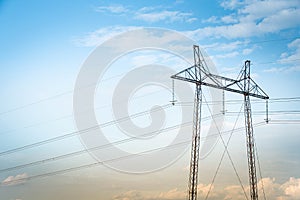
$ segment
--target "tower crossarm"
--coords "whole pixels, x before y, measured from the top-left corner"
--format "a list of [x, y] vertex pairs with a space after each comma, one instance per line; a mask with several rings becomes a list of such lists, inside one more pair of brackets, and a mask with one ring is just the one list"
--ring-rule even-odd
[[[196, 84], [204, 85], [210, 87], [220, 89], [231, 92], [247, 95], [258, 98], [263, 99], [269, 99], [269, 97], [251, 78], [249, 91], [245, 91], [244, 88], [244, 82], [245, 78], [242, 78], [237, 80], [209, 73], [206, 76], [206, 74], [200, 78], [195, 75], [195, 69], [193, 69], [197, 66], [193, 66], [191, 67], [186, 69], [172, 76], [171, 77], [171, 78], [190, 82]], [[205, 70], [201, 70], [202, 73]]]

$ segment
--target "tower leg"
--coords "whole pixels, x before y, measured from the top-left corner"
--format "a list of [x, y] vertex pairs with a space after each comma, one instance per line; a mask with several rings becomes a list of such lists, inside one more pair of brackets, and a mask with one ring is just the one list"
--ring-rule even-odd
[[255, 158], [254, 141], [253, 132], [252, 119], [251, 108], [249, 92], [250, 86], [250, 61], [246, 61], [245, 63], [244, 80], [244, 90], [245, 94], [244, 99], [244, 108], [245, 120], [247, 147], [248, 166], [249, 174], [249, 178], [250, 192], [251, 200], [258, 200], [257, 184], [256, 169]]
[[199, 157], [200, 139], [201, 115], [202, 95], [201, 84], [196, 84], [195, 98], [194, 103], [194, 109], [193, 136], [192, 142], [191, 157], [190, 166], [189, 187], [189, 192], [188, 194], [189, 200], [196, 200], [197, 198], [197, 192], [198, 172]]

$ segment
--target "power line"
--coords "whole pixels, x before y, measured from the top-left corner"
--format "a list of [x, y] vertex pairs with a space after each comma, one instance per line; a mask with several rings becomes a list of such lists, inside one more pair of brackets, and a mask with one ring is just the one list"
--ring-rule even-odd
[[[31, 148], [39, 146], [53, 142], [61, 140], [78, 135], [84, 134], [85, 133], [96, 129], [101, 127], [102, 128], [108, 126], [114, 125], [117, 123], [128, 120], [129, 119], [133, 119], [137, 117], [145, 115], [149, 113], [149, 111], [145, 111], [137, 113], [136, 113], [132, 115], [115, 120], [104, 123], [90, 127], [78, 131], [74, 131], [66, 134], [51, 138], [34, 143], [20, 147], [0, 152], [0, 156], [1, 156], [17, 152]], [[151, 111], [155, 112], [158, 111], [162, 108], [168, 108], [172, 106], [170, 104], [166, 104], [158, 108], [156, 108]]]
[[[26, 125], [22, 127], [8, 130], [1, 131], [0, 134], [5, 134], [10, 132], [14, 132], [18, 130], [23, 129], [35, 127], [40, 125], [46, 123], [57, 121], [73, 117], [73, 114], [69, 114], [71, 115], [66, 115], [58, 118], [52, 119], [45, 121], [39, 122], [32, 124]], [[269, 103], [289, 102], [300, 102], [300, 97], [290, 97], [288, 98], [274, 98], [270, 99]], [[244, 101], [240, 100], [224, 100], [225, 103], [230, 105], [231, 104], [235, 105], [237, 103], [241, 103]], [[174, 105], [177, 106], [192, 106], [193, 102], [178, 102]], [[206, 104], [211, 105], [216, 105], [224, 103], [222, 102], [224, 101], [207, 101]], [[266, 102], [261, 101], [258, 99], [254, 99], [253, 101], [252, 99], [252, 104], [260, 103], [264, 104]], [[140, 98], [145, 96], [150, 95], [154, 93], [160, 92], [161, 90], [150, 93], [146, 93], [148, 94], [136, 97], [134, 98]], [[100, 107], [94, 108], [96, 109], [100, 109], [105, 108], [110, 106], [112, 105], [105, 105]], [[269, 111], [269, 112], [271, 115], [273, 111]], [[86, 112], [89, 112], [87, 111], [83, 111], [82, 114]], [[297, 112], [295, 111], [289, 111], [292, 112]], [[229, 114], [229, 112], [226, 113]], [[1, 116], [1, 112], [0, 114]]]
[[[25, 164], [7, 168], [5, 169], [1, 169], [0, 172], [1, 173], [14, 170], [19, 169], [26, 167], [32, 166], [40, 164], [45, 164], [45, 163], [66, 158], [75, 156], [80, 155], [87, 152], [92, 151], [98, 150], [104, 148], [109, 147], [112, 145], [117, 145], [136, 140], [138, 138], [133, 137], [131, 138], [129, 138], [113, 142], [99, 146], [87, 149], [76, 151], [71, 153], [65, 154], [59, 156], [53, 157], [46, 159], [33, 162]], [[184, 127], [192, 124], [190, 123], [192, 122], [188, 122], [184, 123], [169, 127], [159, 130], [144, 134], [140, 135], [143, 136], [151, 136], [158, 132], [164, 132], [172, 130], [180, 127]], [[209, 136], [201, 138], [204, 139], [209, 139], [213, 137], [218, 135], [211, 135]], [[211, 118], [210, 116], [204, 118], [203, 117], [204, 121]], [[240, 131], [240, 129], [236, 129], [236, 131]], [[226, 134], [226, 132], [223, 133]]]
[[[128, 120], [145, 115], [149, 113], [148, 111], [144, 111], [139, 113], [138, 113], [119, 119], [111, 121], [91, 127], [82, 130], [76, 131], [51, 138], [34, 143], [26, 145], [12, 149], [1, 152], [0, 151], [0, 156], [6, 155], [24, 150], [43, 145], [53, 142], [59, 141], [70, 137], [74, 137], [74, 136], [83, 134], [96, 129], [98, 128], [102, 128], [108, 126], [114, 125], [117, 123]], [[300, 123], [300, 120], [289, 120], [291, 119], [283, 121], [284, 120], [271, 120], [272, 125], [273, 124], [296, 124]], [[170, 108], [171, 106], [170, 104], [166, 104], [161, 107], [163, 108]], [[228, 114], [235, 114], [238, 112], [228, 112]], [[287, 111], [281, 111], [278, 113], [282, 113]], [[295, 112], [290, 112], [293, 113], [299, 112], [297, 111], [293, 111]], [[155, 111], [153, 112], [160, 110], [158, 109], [152, 111]], [[272, 115], [272, 111], [270, 111], [270, 115]]]
[[[22, 127], [8, 130], [1, 131], [0, 134], [4, 134], [17, 131], [18, 130], [30, 128], [38, 126], [42, 124], [43, 124], [51, 122], [58, 121], [69, 118], [73, 117], [73, 114], [69, 114], [71, 115], [66, 115], [58, 118], [52, 119], [45, 121], [38, 122], [33, 124], [26, 125]], [[287, 98], [274, 98], [270, 99], [269, 103], [288, 102], [300, 102], [300, 97], [289, 97]], [[279, 112], [282, 112], [282, 114], [298, 114], [299, 111], [300, 113], [300, 110], [289, 110], [287, 111], [269, 111], [270, 116], [271, 115], [276, 115], [272, 112], [278, 112], [278, 114], [280, 114]], [[242, 103], [244, 101], [240, 100], [226, 100], [224, 101], [227, 105], [233, 104], [234, 105], [238, 103]], [[178, 102], [174, 105], [177, 106], [192, 106], [194, 102]], [[221, 104], [224, 102], [223, 101], [207, 101], [206, 104], [211, 105], [216, 105]], [[260, 103], [265, 104], [265, 102], [263, 102], [258, 99], [254, 99], [251, 104]], [[105, 105], [100, 107], [94, 108], [96, 109], [100, 109], [105, 108], [110, 106], [112, 105]], [[151, 93], [147, 93], [147, 95], [149, 95], [160, 91], [156, 91]], [[260, 115], [256, 113], [259, 112], [254, 110], [254, 115]], [[227, 111], [226, 113], [227, 115], [235, 112], [231, 112]], [[144, 96], [145, 95], [141, 96], [136, 97], [136, 98], [140, 98]], [[82, 114], [83, 114], [89, 111], [83, 111]], [[265, 111], [259, 111], [260, 112], [265, 113]]]
[[141, 155], [157, 151], [158, 150], [163, 150], [171, 148], [175, 148], [175, 147], [189, 143], [192, 140], [188, 140], [186, 141], [185, 141], [170, 145], [166, 147], [162, 147], [144, 151], [137, 154], [132, 154], [125, 156], [120, 157], [106, 160], [105, 161], [97, 162], [96, 162], [89, 164], [79, 166], [51, 172], [41, 174], [27, 177], [26, 178], [22, 178], [5, 181], [4, 183], [2, 182], [1, 186], [22, 182], [29, 180], [31, 180], [44, 177], [48, 177], [60, 174], [63, 174], [68, 172], [80, 170], [84, 169], [98, 166], [103, 165], [106, 163], [108, 163], [130, 158], [137, 156], [141, 156]]
[[[280, 97], [276, 98], [271, 98], [269, 99], [269, 103], [286, 102], [296, 102], [300, 101], [300, 97]], [[228, 104], [244, 103], [243, 102], [243, 100], [237, 99], [234, 99], [230, 100], [225, 100], [224, 102]], [[219, 100], [219, 101], [214, 100], [212, 101], [207, 101], [207, 104], [222, 104], [223, 102], [223, 100]], [[264, 103], [266, 102], [260, 99], [253, 99], [252, 102], [255, 103]], [[191, 104], [194, 102], [190, 101], [187, 101], [183, 102], [179, 102], [176, 104]]]
[[[0, 131], [0, 135], [17, 131], [18, 130], [24, 129], [31, 128], [47, 123], [61, 120], [73, 117], [73, 114], [69, 114], [71, 115], [66, 115], [58, 118], [52, 119], [45, 121], [38, 122], [33, 124], [29, 124], [22, 127], [8, 130]], [[269, 115], [280, 115], [284, 114], [285, 115], [300, 114], [300, 110], [287, 110], [275, 111], [269, 110]], [[300, 97], [295, 97], [291, 98], [277, 98], [280, 99], [285, 99], [287, 100], [282, 100], [279, 101], [281, 102], [290, 102], [299, 101], [300, 103]], [[178, 102], [174, 105], [177, 106], [192, 106], [192, 102]], [[224, 102], [227, 104], [232, 104], [234, 105], [243, 102], [240, 100], [228, 100]], [[223, 102], [221, 101], [208, 101], [207, 104], [210, 105], [215, 105], [220, 104]], [[254, 111], [253, 114], [256, 115], [264, 115], [266, 111]], [[230, 111], [226, 111], [226, 115], [233, 114], [237, 114], [237, 112]], [[273, 99], [268, 103], [277, 103], [279, 100], [276, 100], [276, 102], [272, 101]], [[107, 106], [101, 106], [94, 109], [100, 109], [105, 107]], [[262, 103], [265, 104], [265, 102], [253, 102], [252, 104], [258, 103]], [[83, 111], [82, 114], [83, 114], [89, 111]]]
[[[121, 122], [143, 116], [149, 113], [148, 109], [147, 111], [144, 111], [115, 120], [104, 123], [90, 127], [77, 131], [75, 131], [65, 134], [55, 137], [44, 140], [30, 144], [19, 147], [12, 149], [0, 152], [0, 156], [6, 155], [14, 153], [28, 149], [35, 147], [41, 146], [46, 144], [62, 140], [67, 138], [72, 137], [79, 135], [84, 134], [88, 132], [96, 129], [114, 125]], [[154, 112], [161, 110], [163, 108], [167, 109], [173, 106], [170, 104], [166, 104], [162, 106], [152, 110]], [[220, 115], [222, 114], [218, 114], [215, 116]]]
[[[96, 147], [92, 149], [87, 149], [62, 155], [55, 157], [50, 158], [43, 160], [37, 161], [35, 162], [9, 168], [0, 170], [0, 172], [9, 171], [25, 167], [39, 164], [43, 164], [43, 163], [60, 159], [65, 158], [71, 156], [75, 156], [80, 154], [85, 153], [90, 150], [92, 151], [95, 150], [106, 147], [106, 146], [111, 145], [111, 144], [107, 144], [107, 145]], [[49, 142], [53, 142], [65, 138], [59, 137], [61, 138], [53, 138], [50, 140], [42, 141], [14, 149], [9, 150], [4, 152], [1, 152], [0, 155], [5, 155], [24, 150], [28, 148], [32, 148]], [[186, 123], [163, 129], [157, 131], [167, 131], [176, 128], [178, 128], [178, 126], [184, 126], [191, 122], [187, 122], [189, 123]], [[117, 144], [134, 140], [135, 138], [124, 139], [126, 140], [117, 141], [113, 144]], [[213, 116], [204, 117], [203, 120], [211, 119], [212, 117], [216, 117], [221, 116], [221, 114], [217, 114]], [[217, 136], [219, 136], [217, 134], [208, 136], [207, 135], [206, 139], [212, 137]], [[243, 128], [239, 128], [235, 129], [235, 131], [239, 131], [243, 130]], [[228, 134], [228, 130], [221, 133], [224, 134]], [[143, 134], [145, 135], [149, 135], [149, 133], [146, 133], [148, 134]], [[261, 123], [259, 123], [255, 125], [259, 125]], [[150, 133], [150, 134], [154, 134], [152, 133]], [[202, 138], [203, 139], [205, 139], [206, 138]], [[137, 113], [140, 114], [142, 113]], [[66, 135], [69, 136], [71, 135]]]
[[[300, 114], [300, 110], [281, 110], [275, 111], [277, 110], [272, 111], [272, 110], [270, 111], [269, 109], [268, 114], [269, 115], [296, 115]], [[265, 115], [265, 111], [254, 111], [253, 114], [256, 115]], [[231, 111], [227, 111], [226, 114], [237, 114], [238, 112]]]
[[[7, 168], [5, 169], [0, 169], [0, 173], [20, 169], [31, 166], [40, 165], [38, 164], [43, 164], [54, 161], [76, 156], [93, 151], [99, 150], [104, 148], [109, 147], [112, 145], [117, 145], [136, 140], [138, 139], [136, 137], [132, 137], [130, 138], [129, 138], [117, 141], [102, 145], [91, 148], [81, 150], [53, 157], [25, 164]], [[190, 125], [191, 123], [192, 122], [187, 122], [185, 123], [180, 124], [173, 126], [172, 126], [159, 130], [153, 131], [149, 133], [143, 134], [140, 136], [152, 136], [159, 132], [159, 133], [168, 131], [176, 129], [180, 127], [184, 127]]]
[[[84, 134], [82, 133], [88, 132], [95, 129], [100, 127], [104, 127], [116, 124], [116, 123], [121, 121], [130, 119], [138, 117], [143, 115], [148, 114], [148, 111], [145, 111], [138, 113], [125, 117], [124, 118], [115, 120], [98, 125], [94, 126], [95, 127], [90, 127], [86, 129], [78, 131], [76, 131], [66, 134], [52, 138], [38, 142], [20, 147], [9, 150], [2, 152], [0, 152], [0, 156], [16, 152], [34, 147], [39, 146], [52, 142], [60, 140], [77, 135]], [[166, 104], [161, 107], [163, 108], [168, 108], [172, 106], [170, 104]], [[286, 99], [295, 99], [300, 97], [294, 97], [292, 98], [283, 98]], [[277, 100], [279, 99], [283, 99], [281, 98], [277, 98]], [[156, 110], [155, 110], [153, 111], [158, 111]]]
[[[43, 177], [47, 177], [65, 173], [98, 166], [106, 163], [118, 161], [118, 160], [130, 158], [135, 156], [139, 156], [144, 154], [153, 152], [161, 149], [162, 150], [175, 147], [179, 145], [187, 144], [192, 141], [190, 140], [185, 141], [170, 145], [166, 147], [161, 147], [141, 152], [137, 154], [134, 154], [117, 158], [115, 158], [100, 162], [95, 162], [91, 164], [82, 165], [77, 167], [73, 167], [61, 170], [53, 171], [55, 172], [44, 173], [37, 175], [24, 178], [7, 181], [1, 185], [6, 185], [25, 181]], [[89, 151], [93, 151], [98, 150], [110, 146], [110, 144], [105, 144], [107, 145], [103, 145], [96, 147], [92, 148], [74, 152], [50, 158], [29, 163], [8, 168], [0, 170], [0, 173], [11, 171], [37, 165], [44, 164], [54, 161], [64, 159], [86, 153]], [[231, 134], [234, 132], [239, 132], [244, 130], [244, 126], [227, 131], [221, 132], [221, 134]], [[177, 127], [191, 125], [193, 122], [186, 122], [188, 123], [181, 124], [166, 128], [166, 129], [170, 130]], [[111, 144], [117, 145], [126, 142], [130, 141], [128, 138], [123, 140], [117, 141]], [[207, 139], [220, 136], [220, 133], [204, 137], [201, 137], [201, 139]], [[265, 122], [261, 122], [253, 125], [256, 127], [267, 124]], [[147, 134], [154, 134], [154, 132], [150, 132], [152, 133]], [[210, 116], [205, 118], [210, 118]]]
[[276, 119], [274, 120], [270, 120], [270, 124], [287, 125], [290, 124], [300, 124], [300, 120], [286, 119], [282, 119], [276, 120]]
[[[286, 101], [291, 102], [296, 101], [297, 103], [300, 99], [300, 97], [291, 97], [287, 98], [270, 98], [269, 101], [270, 103], [279, 101], [286, 102]], [[234, 99], [230, 100], [225, 100], [226, 103], [243, 103], [243, 100], [237, 99]], [[207, 101], [208, 104], [220, 104], [224, 101], [221, 100], [219, 101]], [[263, 100], [257, 99], [253, 99], [253, 102], [264, 102]], [[179, 104], [188, 103], [192, 103], [192, 101], [189, 101], [185, 102], [178, 102]]]

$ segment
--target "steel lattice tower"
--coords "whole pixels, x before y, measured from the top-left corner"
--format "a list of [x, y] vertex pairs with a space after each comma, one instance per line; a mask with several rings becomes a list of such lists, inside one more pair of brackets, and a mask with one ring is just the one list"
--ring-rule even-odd
[[[170, 77], [172, 78], [189, 82], [196, 84], [194, 104], [193, 129], [193, 133], [191, 155], [190, 167], [188, 195], [189, 200], [197, 200], [198, 171], [199, 165], [200, 134], [201, 128], [201, 116], [202, 94], [201, 86], [203, 85], [232, 92], [238, 93], [244, 95], [244, 104], [245, 124], [246, 130], [247, 152], [248, 162], [249, 178], [250, 192], [251, 200], [257, 200], [258, 198], [257, 183], [255, 157], [253, 131], [251, 109], [250, 96], [267, 100], [269, 99], [268, 95], [250, 78], [250, 61], [247, 60], [237, 79], [233, 79], [213, 74], [209, 70], [204, 58], [198, 46], [194, 44], [193, 48], [194, 52], [194, 65]], [[266, 119], [268, 123], [268, 113]]]

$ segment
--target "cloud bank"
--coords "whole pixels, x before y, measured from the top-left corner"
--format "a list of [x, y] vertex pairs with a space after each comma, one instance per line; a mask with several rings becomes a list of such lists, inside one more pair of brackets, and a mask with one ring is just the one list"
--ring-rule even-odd
[[[261, 197], [262, 195], [262, 182], [264, 186], [264, 191], [267, 199], [282, 200], [294, 200], [299, 199], [300, 193], [300, 178], [296, 178], [292, 177], [285, 182], [281, 184], [276, 182], [275, 178], [271, 178], [264, 178], [258, 183], [258, 187]], [[178, 187], [170, 190], [156, 194], [147, 194], [144, 192], [132, 190], [114, 196], [111, 200], [182, 200], [186, 199], [187, 191], [185, 190], [179, 190]], [[208, 199], [219, 200], [228, 200], [232, 199], [239, 200], [244, 200], [245, 196], [242, 190], [240, 185], [231, 185], [224, 188], [217, 189], [213, 186], [210, 194]], [[198, 184], [198, 198], [205, 198], [209, 189], [210, 184]], [[246, 192], [248, 196], [249, 187], [245, 187]]]

